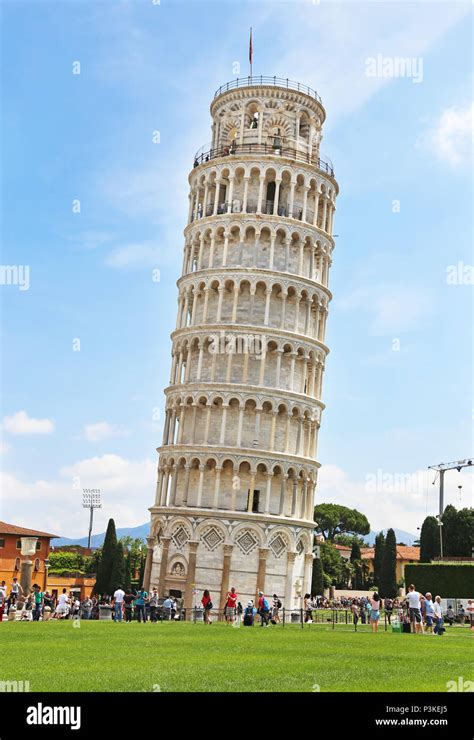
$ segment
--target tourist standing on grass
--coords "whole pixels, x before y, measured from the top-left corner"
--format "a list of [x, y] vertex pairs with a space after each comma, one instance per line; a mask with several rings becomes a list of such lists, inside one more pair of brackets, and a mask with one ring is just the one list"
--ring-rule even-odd
[[474, 627], [474, 603], [470, 598], [467, 603], [467, 609], [466, 607], [467, 616], [468, 616], [471, 629], [473, 629]]
[[124, 598], [125, 620], [127, 624], [132, 622], [132, 611], [133, 603], [135, 599], [135, 595], [129, 589], [125, 595]]
[[272, 619], [274, 623], [278, 623], [280, 622], [279, 611], [280, 610], [282, 606], [282, 602], [281, 601], [276, 593], [273, 594], [272, 613]]
[[443, 616], [441, 602], [441, 598], [438, 594], [435, 598], [433, 605], [434, 617], [435, 626], [434, 627], [434, 634], [441, 635], [443, 634]]
[[254, 626], [254, 619], [256, 610], [255, 609], [252, 601], [249, 601], [244, 611], [243, 618], [243, 626]]
[[145, 603], [148, 594], [142, 587], [138, 592], [136, 596], [135, 603], [136, 613], [138, 622], [141, 622], [143, 620], [144, 624], [146, 622]]
[[157, 622], [157, 611], [159, 603], [159, 596], [158, 591], [156, 587], [154, 587], [150, 595], [149, 602], [150, 616], [150, 620], [153, 624]]
[[355, 626], [357, 626], [359, 619], [359, 607], [356, 601], [353, 601], [350, 608], [351, 612], [353, 616], [353, 622]]
[[392, 599], [388, 598], [384, 600], [384, 610], [387, 617], [388, 623], [390, 626], [391, 624], [391, 618], [394, 606], [394, 603]]
[[56, 610], [56, 614], [58, 619], [63, 619], [67, 617], [69, 610], [69, 598], [65, 587], [60, 595], [59, 594]]
[[380, 607], [381, 601], [378, 593], [374, 591], [372, 598], [370, 602], [370, 621], [372, 632], [378, 632], [378, 625], [380, 617]]
[[3, 620], [3, 618], [6, 600], [6, 596], [4, 590], [0, 589], [0, 624]]
[[82, 617], [87, 620], [90, 620], [92, 617], [92, 611], [93, 603], [90, 597], [87, 597], [83, 600], [82, 605]]
[[16, 606], [19, 596], [24, 594], [23, 588], [16, 577], [14, 577], [11, 588], [9, 602], [9, 607]]
[[243, 611], [243, 607], [240, 601], [237, 602], [236, 613], [237, 623], [240, 627], [240, 625], [242, 619]]
[[238, 598], [238, 594], [236, 592], [235, 587], [232, 587], [226, 596], [225, 614], [225, 618], [227, 622], [234, 622], [236, 606]]
[[168, 596], [165, 600], [163, 604], [164, 616], [165, 620], [169, 621], [172, 617], [172, 611], [174, 603], [172, 597]]
[[421, 595], [415, 589], [415, 587], [412, 583], [409, 587], [409, 591], [407, 595], [407, 600], [408, 604], [411, 629], [412, 633], [422, 633], [423, 629], [422, 627], [421, 604]]
[[201, 602], [204, 612], [204, 624], [210, 624], [211, 622], [210, 616], [211, 610], [213, 606], [209, 590], [204, 590]]
[[448, 605], [448, 607], [446, 613], [446, 620], [450, 626], [452, 626], [455, 620], [455, 614], [452, 605]]
[[426, 633], [433, 633], [433, 625], [435, 613], [434, 606], [431, 593], [427, 592], [425, 596], [425, 613]]
[[123, 599], [125, 595], [125, 593], [119, 584], [119, 586], [113, 595], [114, 605], [114, 613], [116, 622], [121, 622], [122, 620]]
[[33, 611], [33, 621], [38, 621], [42, 615], [43, 602], [44, 598], [44, 594], [42, 593], [38, 584], [33, 584], [33, 602], [34, 606]]
[[270, 609], [269, 604], [263, 593], [264, 592], [259, 591], [258, 610], [259, 615], [260, 613], [261, 621], [261, 626], [268, 626], [270, 614]]
[[306, 623], [312, 623], [312, 609], [313, 607], [310, 594], [306, 593], [304, 597], [304, 610], [305, 614], [304, 621]]

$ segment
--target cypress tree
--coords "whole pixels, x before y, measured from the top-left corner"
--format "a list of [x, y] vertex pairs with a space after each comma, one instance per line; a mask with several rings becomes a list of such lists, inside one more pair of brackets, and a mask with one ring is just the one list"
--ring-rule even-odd
[[439, 556], [440, 549], [439, 536], [439, 527], [437, 519], [433, 516], [427, 516], [422, 525], [420, 536], [420, 562], [425, 563], [430, 563], [432, 559]]
[[106, 534], [103, 545], [100, 559], [97, 570], [96, 583], [94, 587], [94, 593], [111, 595], [112, 591], [111, 577], [117, 552], [117, 540], [114, 520], [110, 519], [108, 523]]
[[111, 594], [120, 586], [123, 587], [125, 576], [125, 562], [122, 542], [118, 542], [116, 548], [115, 556], [111, 576], [110, 582]]
[[321, 558], [316, 558], [313, 562], [312, 578], [311, 589], [311, 593], [313, 596], [324, 595], [324, 576]]
[[385, 540], [385, 536], [382, 530], [376, 537], [375, 541], [374, 564], [374, 582], [376, 587], [380, 588], [380, 584], [381, 572], [383, 561], [384, 556]]
[[391, 527], [387, 532], [385, 543], [380, 582], [378, 585], [380, 594], [382, 598], [395, 598], [397, 594], [396, 567], [396, 538], [394, 530]]
[[443, 556], [458, 556], [459, 551], [458, 532], [458, 513], [456, 508], [450, 504], [444, 510], [442, 518], [443, 525], [442, 529], [443, 547]]
[[362, 560], [360, 546], [357, 540], [353, 540], [352, 546], [350, 560], [354, 568], [354, 573], [352, 581], [353, 585], [352, 587], [357, 590], [363, 588], [362, 579]]

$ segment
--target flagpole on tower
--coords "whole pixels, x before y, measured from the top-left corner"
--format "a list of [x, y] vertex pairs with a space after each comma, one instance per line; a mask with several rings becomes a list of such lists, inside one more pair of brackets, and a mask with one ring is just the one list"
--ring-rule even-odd
[[250, 78], [252, 78], [252, 74], [253, 54], [252, 33], [252, 27], [250, 27], [250, 32], [249, 49], [249, 53], [250, 73]]

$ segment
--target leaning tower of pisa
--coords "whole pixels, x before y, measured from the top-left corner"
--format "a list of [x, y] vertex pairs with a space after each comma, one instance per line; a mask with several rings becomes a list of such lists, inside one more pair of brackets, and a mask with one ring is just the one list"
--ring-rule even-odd
[[326, 112], [316, 91], [300, 84], [278, 78], [252, 77], [222, 85], [211, 102], [212, 142], [197, 153], [189, 177], [189, 212], [178, 292], [177, 324], [173, 333], [170, 383], [166, 390], [166, 413], [155, 500], [151, 510], [151, 525], [144, 585], [157, 586], [160, 594], [182, 595], [188, 609], [199, 601], [202, 589], [209, 588], [215, 606], [222, 606], [227, 590], [234, 585], [243, 604], [259, 591], [278, 594], [287, 608], [298, 607], [311, 582], [313, 510], [318, 469], [317, 444], [323, 406], [321, 390], [326, 355], [325, 332], [329, 300], [328, 277], [334, 243], [332, 235], [337, 185], [331, 165], [320, 158], [320, 140]]

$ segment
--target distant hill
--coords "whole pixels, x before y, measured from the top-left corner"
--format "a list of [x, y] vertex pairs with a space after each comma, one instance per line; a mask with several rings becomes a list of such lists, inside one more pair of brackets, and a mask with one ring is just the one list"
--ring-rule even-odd
[[[419, 539], [419, 535], [414, 535], [409, 533], [405, 531], [394, 528], [397, 543], [403, 543], [408, 546], [412, 546], [415, 541]], [[375, 545], [375, 539], [378, 534], [378, 532], [371, 531], [364, 539], [371, 545]], [[383, 533], [386, 534], [387, 530], [386, 528]]]
[[[133, 538], [140, 538], [145, 540], [149, 533], [149, 522], [132, 528], [117, 528], [117, 537], [131, 536]], [[396, 537], [397, 543], [403, 543], [409, 546], [419, 538], [417, 536], [402, 530], [394, 529]], [[87, 546], [87, 537], [82, 537], [74, 539], [66, 538], [61, 538], [52, 541], [53, 546], [78, 544], [83, 546]], [[93, 535], [91, 539], [91, 547], [101, 547], [105, 537], [105, 532], [102, 533]], [[371, 532], [364, 539], [372, 546], [375, 542], [375, 538], [379, 532]]]
[[[146, 524], [131, 528], [117, 528], [117, 537], [131, 536], [133, 538], [140, 538], [145, 540], [149, 533], [150, 522], [144, 523]], [[72, 538], [59, 538], [51, 541], [53, 546], [70, 545], [76, 544], [84, 546], [87, 546], [87, 536], [83, 537], [71, 539]], [[102, 546], [105, 536], [105, 532], [98, 534], [93, 534], [91, 538], [91, 547], [96, 548]]]

